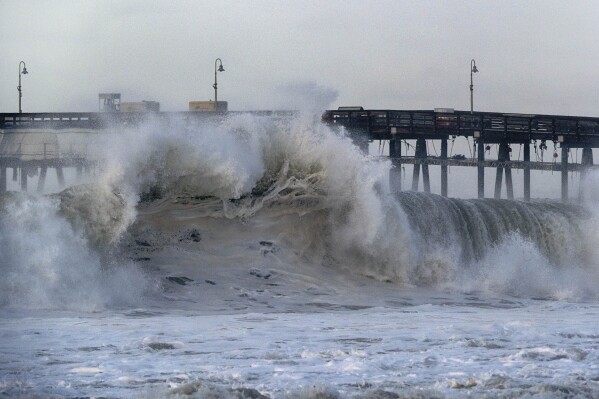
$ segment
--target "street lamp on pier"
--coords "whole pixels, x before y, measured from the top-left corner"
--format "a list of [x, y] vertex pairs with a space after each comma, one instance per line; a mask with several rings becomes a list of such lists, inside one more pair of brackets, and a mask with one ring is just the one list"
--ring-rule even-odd
[[[215, 80], [213, 86], [215, 93], [215, 109], [216, 111], [218, 107], [217, 90], [217, 72], [223, 72], [225, 71], [222, 64], [222, 60], [218, 57], [215, 61]], [[217, 66], [220, 62], [220, 65], [217, 70]]]
[[471, 104], [471, 115], [473, 112], [473, 88], [474, 90], [473, 81], [473, 73], [477, 73], [478, 71], [474, 58], [471, 61], [471, 73], [470, 75], [471, 79], [470, 88], [471, 96], [470, 100]]
[[[19, 63], [19, 84], [17, 88], [19, 93], [19, 113], [22, 113], [21, 102], [22, 95], [21, 76], [23, 74], [28, 74], [24, 60]], [[21, 68], [21, 63], [23, 66], [22, 71]]]

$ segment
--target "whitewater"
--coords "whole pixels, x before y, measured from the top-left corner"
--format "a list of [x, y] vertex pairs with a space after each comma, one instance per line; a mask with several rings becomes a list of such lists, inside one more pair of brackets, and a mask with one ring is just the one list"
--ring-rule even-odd
[[[344, 131], [323, 126], [318, 115], [299, 113], [290, 118], [244, 114], [200, 122], [151, 120], [139, 127], [109, 131], [93, 137], [97, 166], [88, 178], [63, 190], [37, 195], [10, 191], [0, 196], [0, 397], [209, 398], [599, 398], [599, 220], [592, 194], [582, 203], [564, 204], [551, 200], [522, 201], [446, 198], [437, 195], [405, 191], [398, 193], [389, 185], [390, 161], [361, 153]], [[599, 187], [595, 176], [589, 175], [587, 185]]]

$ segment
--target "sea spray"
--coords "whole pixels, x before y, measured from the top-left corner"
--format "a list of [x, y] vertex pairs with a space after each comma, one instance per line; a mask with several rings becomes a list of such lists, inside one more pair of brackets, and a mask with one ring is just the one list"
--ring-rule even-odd
[[[291, 118], [269, 117], [245, 114], [193, 122], [156, 120], [134, 129], [106, 132], [94, 157], [103, 161], [90, 184], [74, 186], [51, 198], [25, 197], [16, 203], [37, 209], [37, 216], [15, 218], [20, 208], [5, 211], [3, 227], [15, 223], [44, 248], [51, 248], [61, 234], [64, 238], [55, 247], [54, 273], [81, 280], [82, 292], [95, 293], [85, 282], [110, 280], [105, 276], [130, 269], [125, 257], [150, 259], [149, 254], [139, 255], [136, 242], [147, 242], [135, 234], [166, 237], [151, 252], [174, 246], [192, 252], [198, 268], [210, 270], [228, 265], [229, 257], [214, 258], [219, 251], [198, 245], [181, 244], [180, 233], [196, 229], [202, 237], [218, 236], [216, 231], [227, 222], [229, 237], [220, 244], [232, 246], [225, 253], [240, 252], [230, 258], [248, 268], [268, 268], [284, 262], [302, 263], [297, 256], [309, 255], [310, 263], [326, 266], [336, 273], [363, 275], [399, 284], [465, 289], [480, 289], [516, 295], [597, 296], [597, 225], [583, 208], [559, 203], [449, 199], [431, 194], [404, 192], [394, 195], [389, 184], [390, 161], [363, 155], [343, 131], [334, 131], [319, 122], [314, 115], [298, 114]], [[3, 251], [12, 250], [10, 272], [32, 268], [23, 248], [17, 255], [13, 237], [3, 234]], [[274, 254], [260, 261], [245, 257], [249, 239], [261, 242], [268, 237], [261, 251]], [[30, 231], [27, 226], [37, 223], [35, 218], [47, 219], [60, 233], [48, 231], [48, 226]], [[103, 286], [93, 304], [111, 302]], [[98, 253], [109, 253], [116, 258], [102, 258]], [[141, 280], [154, 273], [147, 269], [142, 275]], [[117, 246], [123, 253], [110, 252]], [[85, 264], [84, 271], [73, 271]], [[238, 222], [240, 229], [230, 228]]]
[[91, 248], [87, 237], [76, 230], [59, 212], [60, 204], [58, 198], [39, 197], [16, 193], [9, 193], [2, 196], [0, 211], [0, 267], [3, 277], [0, 281], [0, 304], [7, 306], [21, 308], [46, 309], [66, 309], [90, 311], [110, 306], [128, 306], [139, 302], [143, 291], [149, 287], [147, 281], [134, 265], [129, 262], [114, 264], [103, 262], [98, 254]]
[[[481, 288], [525, 295], [523, 288], [515, 289], [495, 273], [485, 273], [485, 264], [492, 264], [492, 253], [515, 258], [511, 264], [523, 266], [517, 270], [526, 270], [527, 256], [534, 253], [536, 276], [542, 268], [589, 270], [595, 276], [594, 234], [586, 234], [593, 225], [583, 208], [549, 201], [528, 203], [503, 200], [469, 200], [449, 199], [430, 194], [403, 192], [396, 197], [389, 186], [389, 162], [362, 154], [342, 130], [337, 132], [320, 123], [314, 115], [300, 113], [291, 118], [239, 115], [193, 123], [155, 122], [136, 130], [124, 130], [107, 145], [107, 171], [119, 171], [119, 190], [132, 191], [140, 195], [156, 186], [164, 208], [167, 204], [202, 203], [202, 198], [211, 203], [215, 197], [222, 203], [222, 212], [211, 206], [211, 216], [247, 221], [258, 213], [295, 213], [306, 218], [326, 218], [326, 223], [313, 223], [321, 230], [312, 234], [319, 239], [311, 247], [314, 252], [326, 254], [321, 262], [378, 279], [418, 285], [453, 287], [478, 284]], [[540, 285], [553, 286], [547, 281], [539, 277]], [[465, 276], [471, 276], [472, 284], [465, 284]], [[530, 251], [522, 250], [521, 241]]]
[[[312, 114], [300, 114], [286, 119], [246, 115], [228, 117], [223, 120], [185, 124], [157, 122], [144, 127], [139, 131], [127, 130], [107, 143], [108, 170], [121, 170], [122, 184], [141, 193], [157, 187], [162, 196], [171, 200], [184, 197], [217, 197], [223, 201], [224, 217], [249, 218], [265, 206], [270, 207], [293, 200], [299, 214], [325, 209], [329, 217], [328, 238], [321, 244], [328, 247], [329, 255], [345, 268], [381, 279], [408, 280], [411, 251], [409, 227], [401, 209], [390, 194], [388, 183], [388, 162], [371, 158], [362, 154], [343, 133], [334, 133]], [[387, 239], [394, 236], [396, 241]]]
[[162, 191], [171, 195], [193, 195], [214, 196], [224, 199], [238, 198], [249, 191], [264, 172], [260, 156], [260, 146], [257, 136], [246, 133], [253, 123], [246, 118], [240, 117], [239, 125], [225, 121], [198, 123], [189, 125], [179, 121], [151, 121], [135, 129], [125, 129], [104, 137], [99, 150], [99, 156], [103, 159], [102, 174], [111, 174], [111, 181], [136, 193], [142, 193], [155, 185]]
[[111, 246], [117, 242], [135, 218], [135, 211], [133, 201], [128, 201], [118, 188], [96, 184], [82, 184], [65, 189], [58, 196], [60, 200], [60, 211], [75, 229], [82, 232], [96, 249], [101, 250]]

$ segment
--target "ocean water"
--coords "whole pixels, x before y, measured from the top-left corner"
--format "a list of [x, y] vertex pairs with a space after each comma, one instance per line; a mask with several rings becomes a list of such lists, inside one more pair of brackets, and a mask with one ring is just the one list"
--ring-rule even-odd
[[389, 184], [390, 162], [361, 154], [342, 131], [332, 131], [309, 113], [289, 119], [238, 115], [216, 123], [149, 122], [140, 128], [107, 133], [94, 144], [100, 164], [89, 179], [55, 194], [39, 195], [10, 192], [0, 198], [0, 397], [213, 398], [599, 398], [599, 227], [594, 200], [568, 205], [553, 201], [466, 200], [412, 192], [394, 193]]

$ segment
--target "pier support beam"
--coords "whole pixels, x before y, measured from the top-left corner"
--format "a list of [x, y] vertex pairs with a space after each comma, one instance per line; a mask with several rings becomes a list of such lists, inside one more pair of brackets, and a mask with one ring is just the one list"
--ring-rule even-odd
[[424, 192], [429, 193], [430, 193], [430, 184], [429, 169], [429, 165], [427, 164], [422, 164], [423, 174], [423, 180]]
[[389, 156], [392, 163], [392, 167], [390, 171], [390, 185], [392, 192], [397, 193], [401, 192], [401, 162], [398, 160], [401, 156], [401, 140], [400, 140], [394, 138], [389, 141]]
[[581, 163], [582, 167], [581, 169], [580, 180], [579, 195], [581, 200], [584, 199], [586, 179], [585, 178], [588, 173], [589, 169], [593, 164], [593, 157], [592, 148], [588, 147], [584, 147], [582, 152], [582, 156]]
[[561, 195], [563, 203], [568, 201], [568, 146], [562, 143], [561, 146], [562, 151], [561, 164]]
[[0, 193], [3, 193], [7, 191], [7, 167], [4, 165], [0, 165]]
[[28, 180], [27, 169], [25, 168], [21, 168], [20, 171], [20, 181], [21, 191], [26, 192], [28, 188]]
[[44, 191], [45, 181], [47, 173], [47, 166], [42, 166], [40, 169], [40, 173], [37, 186], [37, 193], [41, 193]]
[[56, 169], [56, 173], [59, 185], [60, 188], [62, 189], [65, 185], [65, 181], [62, 167], [61, 166], [57, 166]]
[[80, 164], [76, 166], [76, 176], [77, 182], [80, 182], [82, 180], [83, 176], [83, 166]]
[[[503, 165], [499, 164], [497, 167], [496, 176], [495, 193], [494, 198], [498, 199], [501, 198], [502, 178], [504, 171], [506, 178], [506, 183], [507, 199], [514, 199], [513, 190], [513, 184], [511, 171], [511, 167], [508, 165]], [[510, 150], [509, 146], [507, 142], [502, 142], [499, 147], [498, 162], [505, 162], [510, 161]]]
[[441, 195], [447, 198], [448, 194], [448, 167], [447, 163], [444, 163], [447, 159], [448, 148], [447, 145], [447, 139], [445, 138], [441, 140], [441, 159], [443, 163], [441, 164]]
[[500, 166], [497, 167], [496, 176], [495, 187], [494, 198], [497, 199], [501, 198], [501, 191], [503, 172], [503, 168]]
[[[412, 191], [418, 191], [420, 168], [421, 165], [418, 163], [416, 158], [413, 169], [412, 186]], [[418, 158], [418, 156], [415, 157]]]
[[417, 191], [418, 189], [420, 168], [422, 168], [423, 176], [423, 184], [425, 192], [430, 193], [430, 180], [429, 173], [428, 164], [418, 163], [418, 160], [427, 158], [426, 141], [422, 139], [417, 139], [415, 155], [416, 161], [414, 164], [413, 176], [412, 185], [412, 190]]
[[477, 143], [478, 155], [478, 180], [477, 178], [478, 184], [478, 198], [484, 198], [484, 158], [485, 160], [484, 153], [484, 143], [480, 138]]
[[[512, 177], [512, 171], [511, 166], [506, 166], [504, 169], [505, 174], [506, 178], [506, 184], [507, 198], [511, 200], [515, 199], [514, 198], [513, 184]], [[510, 160], [509, 155], [509, 151], [508, 154], [508, 161]]]
[[524, 170], [523, 168], [524, 174], [524, 197], [525, 201], [530, 201], [531, 196], [530, 183], [530, 143], [526, 143], [524, 146]]
[[369, 132], [359, 131], [359, 130], [352, 133], [354, 134], [350, 134], [355, 144], [360, 148], [361, 152], [365, 155], [369, 155], [369, 138], [370, 134]]

